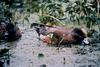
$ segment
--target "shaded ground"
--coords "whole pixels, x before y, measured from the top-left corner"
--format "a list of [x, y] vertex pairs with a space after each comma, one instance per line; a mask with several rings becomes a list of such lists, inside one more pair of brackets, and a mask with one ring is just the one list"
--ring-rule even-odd
[[[34, 29], [31, 29], [27, 26], [22, 26], [19, 28], [21, 28], [23, 35], [22, 33], [22, 38], [18, 41], [11, 43], [9, 43], [9, 47], [11, 48], [10, 53], [13, 55], [10, 58], [10, 67], [100, 67], [100, 46], [99, 44], [93, 47], [91, 46], [86, 46], [84, 50], [83, 49], [83, 53], [81, 49], [78, 49], [78, 47], [74, 46], [72, 48], [66, 47], [62, 47], [58, 50], [57, 51], [57, 47], [52, 47], [48, 46], [41, 41], [38, 40], [38, 38], [37, 34]], [[31, 22], [36, 22], [35, 17], [34, 20]]]

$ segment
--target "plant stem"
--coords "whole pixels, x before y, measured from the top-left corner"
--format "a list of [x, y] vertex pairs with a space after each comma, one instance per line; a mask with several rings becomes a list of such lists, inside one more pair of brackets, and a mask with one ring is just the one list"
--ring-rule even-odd
[[42, 15], [50, 17], [52, 18], [59, 22], [61, 25], [66, 25], [63, 23], [58, 19], [56, 17], [44, 14]]

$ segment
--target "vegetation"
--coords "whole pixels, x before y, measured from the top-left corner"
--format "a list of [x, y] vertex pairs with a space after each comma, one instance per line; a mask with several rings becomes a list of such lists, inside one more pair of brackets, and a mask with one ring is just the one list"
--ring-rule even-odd
[[[11, 5], [9, 0], [9, 2], [8, 2], [7, 0], [3, 0], [5, 1], [1, 3], [3, 4], [1, 10], [2, 8], [2, 12], [3, 11], [1, 16], [0, 17], [0, 18], [5, 17], [7, 17], [6, 15], [9, 15], [5, 13], [11, 12], [12, 14], [12, 16], [9, 16], [9, 19], [10, 17], [12, 21], [15, 22], [19, 19], [21, 19], [19, 18], [23, 19], [23, 23], [25, 19], [26, 20], [29, 21], [28, 18], [31, 13], [37, 12], [39, 14], [41, 23], [45, 24], [49, 23], [51, 25], [65, 25], [70, 23], [71, 24], [82, 25], [83, 23], [86, 27], [91, 28], [95, 25], [97, 25], [100, 31], [100, 19], [99, 0], [91, 0], [93, 1], [85, 0], [75, 0], [74, 2], [70, 0], [54, 0], [56, 1], [50, 0], [25, 0], [19, 1], [21, 0], [15, 0], [13, 1], [11, 0]], [[21, 4], [19, 5], [16, 4]]]
[[[45, 24], [54, 25], [61, 25], [66, 26], [70, 25], [75, 26], [85, 26], [91, 30], [90, 32], [90, 36], [93, 38], [93, 42], [98, 42], [96, 41], [100, 42], [100, 0], [74, 0], [74, 2], [71, 0], [0, 0], [0, 20], [2, 20], [2, 19], [9, 22], [13, 23], [18, 22], [16, 21], [22, 19], [22, 22], [24, 26], [24, 22], [27, 21], [29, 22], [28, 17], [33, 13], [37, 13], [39, 15], [39, 19], [41, 23]], [[5, 54], [10, 50], [8, 49], [1, 49], [0, 52], [0, 58], [4, 56], [5, 55], [9, 56], [7, 55], [9, 54]], [[38, 55], [39, 59], [40, 58], [45, 56], [41, 53], [39, 54]]]

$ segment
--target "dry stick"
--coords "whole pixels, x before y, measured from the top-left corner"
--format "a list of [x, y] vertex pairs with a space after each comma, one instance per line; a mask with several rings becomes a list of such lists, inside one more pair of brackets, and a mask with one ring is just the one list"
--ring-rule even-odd
[[58, 47], [60, 47], [60, 45], [64, 39], [64, 35], [65, 36], [70, 33], [64, 33], [62, 36], [62, 38], [58, 44]]
[[60, 20], [53, 16], [45, 14], [43, 14], [43, 15], [54, 19], [60, 23], [61, 25], [65, 26], [65, 24], [60, 21]]
[[62, 38], [58, 44], [58, 50], [59, 48], [61, 43], [63, 42], [64, 38], [64, 33], [62, 37]]

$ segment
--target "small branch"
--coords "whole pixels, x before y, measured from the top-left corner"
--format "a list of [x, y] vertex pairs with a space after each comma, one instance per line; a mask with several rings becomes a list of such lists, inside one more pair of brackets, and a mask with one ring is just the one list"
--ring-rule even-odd
[[58, 19], [56, 17], [44, 14], [43, 15], [43, 16], [47, 16], [54, 19], [60, 23], [62, 25], [66, 25]]

